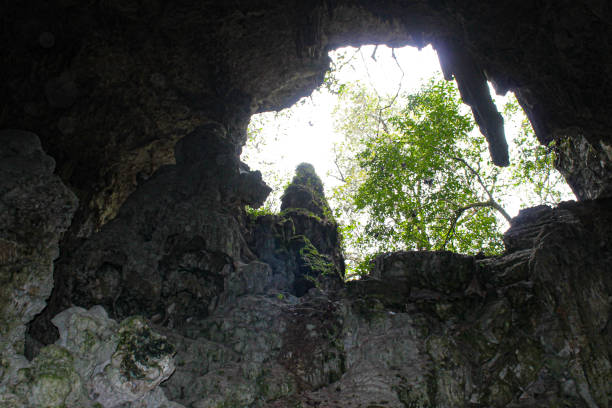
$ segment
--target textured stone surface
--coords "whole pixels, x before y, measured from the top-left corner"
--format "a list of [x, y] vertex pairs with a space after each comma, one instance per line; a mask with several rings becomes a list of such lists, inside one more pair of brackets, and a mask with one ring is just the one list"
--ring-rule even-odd
[[[200, 224], [198, 220], [220, 204], [242, 205], [264, 196], [268, 190], [256, 183], [259, 178], [226, 157], [222, 148], [207, 145], [207, 136], [220, 140], [208, 129], [176, 146], [177, 165], [163, 169], [128, 200], [115, 220], [101, 228], [58, 268], [80, 273], [62, 275], [75, 280], [69, 290], [74, 302], [90, 305], [100, 300], [108, 310], [118, 315], [137, 310], [149, 316], [168, 339], [168, 344], [143, 327], [143, 320], [129, 318], [119, 326], [107, 319], [103, 308], [66, 310], [52, 321], [61, 329], [58, 343], [43, 348], [31, 365], [22, 360], [26, 375], [2, 395], [7, 404], [56, 400], [69, 405], [92, 398], [106, 406], [171, 406], [165, 396], [187, 407], [427, 407], [483, 406], [500, 407], [560, 406], [610, 407], [612, 375], [610, 340], [612, 287], [610, 275], [612, 208], [610, 199], [563, 204], [554, 209], [544, 206], [522, 211], [504, 237], [508, 253], [500, 257], [481, 259], [445, 252], [404, 252], [379, 255], [368, 278], [341, 286], [342, 263], [336, 225], [327, 215], [325, 197], [312, 194], [320, 190], [315, 173], [298, 174], [285, 195], [286, 208], [280, 215], [266, 215], [211, 232], [224, 224], [222, 213], [214, 213], [215, 220]], [[227, 184], [196, 183], [187, 174], [230, 178]], [[151, 201], [153, 190], [174, 188], [174, 201]], [[242, 177], [256, 181], [242, 188], [246, 198], [230, 188]], [[173, 371], [171, 355], [176, 348], [176, 372], [160, 387], [156, 387]], [[46, 380], [47, 366], [58, 368], [57, 380]], [[169, 240], [174, 251], [160, 251], [156, 245]], [[208, 166], [212, 160], [223, 169], [214, 174]], [[150, 213], [166, 221], [151, 223]], [[184, 219], [175, 208], [188, 212]]]
[[593, 144], [582, 135], [577, 134], [572, 137], [560, 137], [556, 150], [558, 154], [557, 167], [567, 180], [577, 198], [581, 200], [585, 200], [612, 196], [612, 143], [603, 141]]
[[[268, 193], [259, 176], [238, 161], [247, 121], [253, 112], [285, 107], [312, 91], [323, 79], [329, 48], [383, 42], [393, 46], [432, 44], [439, 51], [445, 74], [457, 78], [499, 165], [506, 161], [500, 123], [484, 87], [485, 77], [501, 92], [515, 90], [542, 143], [557, 142], [559, 165], [580, 200], [610, 196], [612, 82], [610, 78], [612, 10], [606, 1], [483, 2], [442, 0], [235, 1], [142, 2], [111, 0], [97, 2], [53, 1], [6, 3], [0, 16], [3, 31], [0, 128], [30, 129], [57, 163], [57, 175], [79, 196], [81, 204], [58, 248], [59, 235], [69, 224], [76, 203], [72, 194], [52, 175], [53, 164], [30, 133], [3, 131], [0, 147], [0, 246], [2, 358], [0, 397], [4, 406], [73, 403], [83, 397], [75, 386], [96, 359], [82, 358], [86, 345], [72, 325], [55, 320], [67, 333], [56, 346], [51, 318], [74, 303], [88, 308], [99, 303], [115, 318], [142, 312], [165, 331], [177, 348], [178, 369], [165, 386], [174, 399], [193, 407], [361, 406], [366, 407], [542, 406], [610, 407], [610, 393], [610, 201], [603, 200], [523, 211], [506, 236], [508, 253], [499, 258], [479, 260], [446, 253], [392, 254], [380, 258], [370, 279], [340, 287], [338, 279], [320, 279], [323, 270], [343, 271], [335, 224], [308, 199], [309, 189], [295, 188], [282, 215], [249, 220], [241, 207], [260, 203]], [[148, 386], [168, 374], [164, 368], [150, 384], [132, 384], [146, 395], [135, 400], [111, 371], [98, 384], [109, 405], [123, 400], [139, 407], [162, 405], [162, 391]], [[54, 290], [47, 309], [30, 325], [32, 363], [22, 356], [24, 325], [41, 310], [51, 287], [52, 260], [58, 256]], [[83, 326], [107, 333], [100, 313], [92, 312]], [[95, 353], [109, 354], [112, 334]], [[123, 351], [122, 362], [138, 355]], [[66, 354], [71, 345], [84, 345]]]
[[[126, 197], [161, 166], [173, 163], [173, 144], [200, 126], [222, 122], [236, 148], [245, 141], [245, 126], [252, 112], [286, 107], [313, 90], [323, 79], [328, 63], [326, 51], [340, 46], [370, 43], [423, 46], [431, 42], [440, 52], [446, 75], [458, 77], [465, 101], [473, 106], [477, 121], [489, 139], [498, 164], [506, 161], [499, 117], [489, 99], [483, 79], [493, 82], [499, 92], [514, 90], [533, 123], [541, 142], [560, 141], [566, 135], [587, 140], [599, 150], [600, 142], [610, 145], [612, 86], [609, 76], [612, 11], [606, 1], [550, 1], [535, 2], [495, 1], [356, 0], [271, 2], [266, 0], [232, 3], [209, 0], [166, 4], [157, 0], [144, 4], [111, 0], [94, 7], [73, 1], [55, 0], [31, 7], [31, 2], [12, 3], [2, 15], [4, 47], [2, 95], [6, 95], [0, 114], [0, 127], [31, 129], [40, 136], [47, 151], [58, 161], [58, 173], [77, 193], [82, 202], [70, 235], [85, 238], [114, 217]], [[608, 177], [597, 173], [588, 178], [568, 177], [575, 189], [589, 191], [589, 199], [607, 194]], [[579, 174], [588, 164], [566, 167], [571, 175]], [[579, 156], [572, 160], [584, 163], [585, 157]]]
[[[175, 349], [166, 339], [153, 332], [144, 320], [140, 317], [131, 317], [123, 321], [119, 326], [116, 335], [117, 340], [115, 349], [109, 360], [105, 359], [98, 367], [102, 370], [94, 373], [89, 380], [88, 387], [89, 397], [105, 407], [113, 407], [126, 405], [135, 406], [157, 407], [168, 404], [162, 394], [157, 393], [152, 398], [150, 394], [160, 383], [168, 378], [174, 371], [173, 353]], [[161, 396], [163, 401], [154, 401]]]
[[[177, 346], [177, 372], [165, 385], [168, 395], [187, 406], [200, 407], [423, 407], [534, 407], [539, 406], [606, 407], [612, 403], [610, 337], [612, 301], [612, 282], [608, 272], [612, 256], [610, 236], [611, 201], [602, 200], [582, 203], [565, 203], [557, 208], [542, 207], [523, 211], [505, 236], [510, 250], [501, 257], [480, 259], [443, 252], [411, 252], [387, 254], [377, 258], [371, 277], [348, 283], [346, 290], [321, 292], [314, 289], [300, 299], [274, 289], [265, 294], [247, 293], [213, 311], [210, 316], [195, 323], [189, 334], [167, 334]], [[521, 234], [532, 239], [514, 239]], [[594, 225], [593, 219], [605, 221]], [[559, 246], [566, 249], [561, 256]]]
[[44, 308], [53, 286], [53, 262], [59, 253], [59, 238], [68, 227], [77, 205], [76, 198], [53, 173], [55, 162], [42, 151], [38, 137], [30, 132], [15, 130], [0, 131], [0, 357], [2, 361], [0, 372], [0, 387], [15, 381], [16, 371], [25, 364], [24, 354], [26, 324]]
[[86, 307], [101, 304], [116, 318], [123, 318], [135, 314], [144, 314], [159, 323], [171, 326], [195, 315], [205, 315], [224, 288], [224, 279], [237, 268], [238, 263], [255, 260], [243, 239], [240, 223], [230, 212], [246, 205], [259, 206], [270, 190], [263, 182], [259, 173], [242, 170], [230, 143], [222, 141], [228, 135], [222, 127], [211, 126], [198, 129], [181, 141], [176, 148], [176, 164], [162, 168], [145, 184], [139, 187], [123, 206], [116, 219], [104, 226], [101, 231], [71, 250], [56, 266], [56, 288], [49, 307], [33, 324], [32, 328], [42, 334], [39, 339], [47, 343], [55, 341], [49, 319], [72, 303]]
[[303, 163], [297, 166], [294, 178], [285, 190], [282, 199], [280, 214], [263, 216], [250, 220], [247, 230], [247, 240], [257, 257], [271, 266], [277, 288], [287, 290], [298, 297], [303, 295], [310, 289], [321, 285], [329, 289], [339, 284], [344, 278], [344, 261], [340, 245], [340, 238], [337, 225], [334, 219], [324, 194], [322, 183], [311, 164]]
[[131, 317], [118, 324], [109, 318], [101, 306], [96, 306], [88, 310], [77, 307], [67, 309], [53, 319], [60, 332], [60, 338], [56, 344], [43, 347], [31, 363], [27, 363], [19, 372], [15, 382], [4, 388], [0, 394], [0, 407], [54, 407], [77, 408], [85, 407], [124, 408], [181, 408], [180, 404], [170, 402], [158, 385], [174, 372], [174, 347], [163, 337], [152, 331], [147, 323], [140, 317]]

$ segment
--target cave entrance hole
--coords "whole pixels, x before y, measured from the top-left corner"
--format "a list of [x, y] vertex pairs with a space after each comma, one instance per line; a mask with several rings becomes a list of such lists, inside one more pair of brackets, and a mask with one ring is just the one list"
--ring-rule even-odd
[[[253, 116], [249, 126], [249, 138], [241, 157], [252, 169], [261, 171], [266, 182], [273, 190], [263, 208], [260, 212], [279, 212], [283, 191], [293, 177], [294, 170], [299, 163], [305, 162], [313, 164], [325, 187], [325, 193], [333, 210], [344, 206], [349, 198], [338, 192], [345, 181], [346, 166], [354, 165], [356, 150], [350, 151], [352, 141], [346, 133], [373, 132], [381, 129], [356, 129], [364, 123], [353, 116], [373, 113], [377, 108], [400, 111], [406, 103], [406, 95], [419, 92], [429, 81], [444, 81], [435, 49], [429, 46], [420, 50], [414, 47], [393, 49], [383, 45], [371, 45], [358, 48], [347, 47], [330, 52], [332, 66], [324, 83], [309, 96], [302, 99], [290, 108], [277, 112], [267, 112]], [[490, 85], [490, 91], [498, 110], [504, 115], [506, 135], [510, 149], [511, 161], [524, 164], [521, 169], [509, 171], [527, 180], [523, 186], [515, 180], [505, 180], [508, 190], [498, 199], [506, 211], [506, 218], [498, 211], [499, 224], [497, 235], [501, 249], [501, 234], [508, 226], [508, 215], [516, 216], [520, 208], [541, 204], [551, 204], [573, 198], [571, 191], [557, 171], [551, 168], [547, 175], [536, 174], [540, 179], [538, 188], [527, 182], [541, 163], [527, 164], [529, 160], [538, 159], [537, 155], [527, 155], [525, 149], [535, 149], [538, 144], [524, 113], [511, 93], [505, 96], [497, 96]], [[358, 260], [369, 254], [383, 250], [422, 249], [441, 249], [438, 247], [396, 245], [392, 243], [372, 251], [368, 249], [352, 256], [356, 240], [352, 243], [345, 240], [349, 269], [354, 269]], [[369, 102], [376, 105], [371, 112], [351, 111], [352, 93], [368, 92]], [[490, 162], [489, 151], [484, 151], [478, 169], [495, 168]], [[346, 228], [348, 215], [340, 210], [335, 213], [341, 226]], [[543, 199], [534, 190], [550, 188], [554, 192]], [[470, 249], [450, 248], [462, 252], [478, 252], [476, 246]], [[462, 104], [461, 109], [464, 114], [472, 115], [470, 108]], [[366, 224], [363, 213], [357, 221], [362, 227]], [[474, 136], [485, 140], [475, 125]], [[487, 192], [483, 192], [481, 202], [487, 201]], [[551, 150], [544, 148], [538, 154]]]
[[416, 91], [430, 78], [443, 78], [435, 50], [430, 45], [420, 50], [410, 46], [394, 49], [381, 45], [367, 45], [359, 48], [346, 47], [331, 51], [329, 55], [332, 61], [332, 65], [324, 83], [309, 96], [302, 98], [291, 107], [277, 112], [266, 112], [252, 116], [249, 128], [249, 137], [241, 157], [252, 169], [261, 171], [266, 182], [273, 190], [264, 207], [277, 212], [280, 207], [280, 197], [285, 186], [290, 181], [297, 164], [304, 162], [311, 163], [324, 183], [327, 197], [331, 197], [332, 189], [338, 185], [338, 167], [335, 161], [337, 150], [346, 137], [338, 127], [343, 101], [340, 95], [350, 87], [362, 86], [375, 97], [381, 97], [381, 104], [396, 95]]

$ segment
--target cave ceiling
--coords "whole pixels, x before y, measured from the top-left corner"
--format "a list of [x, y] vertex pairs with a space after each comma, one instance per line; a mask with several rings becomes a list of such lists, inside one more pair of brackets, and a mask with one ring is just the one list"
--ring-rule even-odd
[[507, 160], [498, 114], [490, 104], [485, 79], [493, 83], [497, 92], [515, 91], [542, 143], [564, 142], [559, 167], [580, 199], [610, 196], [612, 183], [609, 168], [612, 157], [612, 115], [612, 82], [609, 75], [612, 69], [612, 11], [608, 1], [475, 1], [427, 0], [215, 1], [86, 1], [59, 0], [44, 2], [4, 2], [2, 8], [3, 46], [1, 127], [29, 130], [39, 135], [46, 151], [57, 161], [57, 173], [78, 194], [81, 204], [71, 231], [74, 236], [86, 236], [114, 217], [123, 200], [162, 165], [174, 162], [173, 149], [176, 142], [199, 126], [215, 123], [224, 127], [237, 155], [246, 138], [245, 128], [252, 113], [287, 107], [319, 86], [329, 65], [328, 50], [343, 46], [382, 42], [392, 47], [432, 45], [438, 50], [445, 76], [457, 78], [465, 101], [472, 106], [478, 123], [492, 146], [493, 161], [503, 165]]

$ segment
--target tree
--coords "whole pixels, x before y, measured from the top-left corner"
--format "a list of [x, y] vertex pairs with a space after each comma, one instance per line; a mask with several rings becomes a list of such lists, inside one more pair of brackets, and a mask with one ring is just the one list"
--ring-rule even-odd
[[[325, 186], [335, 186], [329, 201], [345, 238], [345, 256], [350, 268], [354, 268], [376, 252], [409, 249], [449, 250], [466, 253], [494, 254], [503, 251], [501, 233], [510, 217], [508, 212], [515, 214], [519, 200], [521, 207], [542, 204], [555, 204], [572, 194], [553, 167], [554, 146], [539, 146], [530, 125], [515, 100], [504, 109], [512, 166], [502, 169], [492, 166], [484, 137], [475, 131], [470, 109], [461, 103], [454, 83], [433, 79], [414, 94], [402, 93], [404, 72], [392, 49], [391, 56], [400, 75], [396, 88], [387, 90], [391, 96], [385, 95], [372, 76], [367, 67], [368, 58], [359, 50], [348, 50], [335, 55], [333, 67], [319, 92], [337, 95], [339, 99], [335, 113], [338, 132], [343, 135], [345, 141], [335, 146], [335, 182], [326, 178]], [[279, 166], [287, 152], [273, 147], [272, 139], [287, 140], [289, 126], [303, 120], [299, 105], [286, 110], [252, 118], [249, 130], [249, 143], [242, 157], [249, 165], [262, 171], [265, 180], [274, 190], [262, 211], [278, 211], [283, 187], [289, 180], [289, 173]], [[344, 71], [356, 71], [360, 60], [368, 77], [362, 83], [346, 81]], [[377, 60], [375, 47], [370, 59]], [[309, 100], [304, 99], [298, 104], [307, 105]]]
[[[552, 177], [552, 152], [544, 147], [536, 148], [534, 139], [527, 122], [522, 123], [522, 132], [518, 139], [518, 160], [507, 170], [491, 165], [485, 139], [476, 131], [470, 114], [462, 107], [456, 87], [452, 82], [431, 80], [419, 92], [383, 101], [360, 86], [345, 87], [342, 102], [345, 107], [338, 112], [341, 122], [339, 129], [345, 134], [347, 142], [336, 148], [337, 178], [343, 182], [334, 192], [332, 201], [338, 204], [336, 215], [343, 225], [347, 258], [355, 265], [374, 252], [414, 249], [419, 250], [451, 250], [456, 252], [494, 254], [503, 251], [500, 224], [511, 219], [504, 207], [504, 200], [511, 196], [510, 187], [525, 186], [541, 194], [533, 201], [546, 202], [548, 198], [558, 198], [555, 187], [561, 181]], [[516, 104], [506, 108], [516, 114], [518, 110]]]
[[510, 190], [522, 190], [523, 204], [529, 206], [544, 204], [555, 205], [563, 199], [571, 199], [573, 194], [554, 166], [556, 145], [553, 141], [549, 146], [544, 146], [536, 142], [535, 134], [527, 118], [523, 113], [515, 99], [506, 104], [504, 111], [505, 117], [515, 118], [516, 135], [513, 140], [512, 150], [514, 163], [510, 170]]

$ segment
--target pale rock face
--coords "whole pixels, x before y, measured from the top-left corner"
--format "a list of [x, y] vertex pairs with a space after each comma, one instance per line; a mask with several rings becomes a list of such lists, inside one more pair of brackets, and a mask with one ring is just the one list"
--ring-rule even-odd
[[74, 356], [66, 349], [56, 345], [51, 345], [43, 348], [40, 353], [33, 361], [31, 367], [24, 369], [20, 374], [24, 377], [25, 381], [21, 386], [27, 386], [30, 390], [27, 396], [28, 403], [32, 406], [46, 407], [69, 406], [76, 406], [83, 399], [81, 378], [79, 376], [74, 366]]
[[58, 257], [59, 249], [58, 242], [62, 233], [67, 229], [77, 205], [76, 198], [53, 173], [55, 166], [54, 160], [43, 152], [38, 138], [34, 133], [18, 130], [2, 130], [0, 134], [0, 283], [0, 355], [2, 362], [0, 373], [0, 391], [16, 381], [17, 371], [28, 364], [23, 356], [26, 325], [34, 316], [42, 311], [53, 287], [53, 260]]
[[[100, 365], [107, 365], [116, 347], [118, 341], [117, 334], [117, 323], [113, 320], [108, 318], [107, 314], [101, 306], [95, 306], [88, 310], [78, 307], [68, 309], [54, 317], [51, 322], [59, 329], [60, 337], [56, 344], [71, 351], [75, 358], [75, 366], [78, 373], [83, 377], [90, 373], [100, 371]], [[96, 356], [95, 360], [92, 356]]]
[[130, 406], [139, 407], [172, 407], [158, 385], [172, 374], [174, 349], [164, 338], [152, 332], [144, 320], [137, 317], [129, 318], [118, 324], [110, 318], [101, 306], [95, 306], [88, 310], [78, 307], [67, 309], [54, 318], [53, 322], [59, 330], [60, 337], [57, 343], [42, 348], [37, 356], [30, 362], [23, 356], [26, 326], [34, 316], [42, 311], [53, 286], [53, 261], [59, 254], [58, 242], [62, 233], [68, 226], [77, 204], [76, 198], [53, 173], [55, 161], [43, 152], [37, 136], [32, 133], [18, 130], [0, 131], [0, 278], [3, 283], [0, 287], [0, 407], [89, 407], [96, 403], [104, 407]]
[[174, 371], [174, 363], [173, 359], [174, 349], [163, 337], [153, 332], [141, 317], [132, 317], [124, 320], [119, 326], [117, 333], [118, 337], [116, 348], [109, 361], [105, 364], [103, 369], [92, 377], [88, 385], [91, 398], [106, 407], [115, 407], [127, 403], [136, 403], [143, 400], [147, 394], [170, 376]]
[[158, 386], [174, 372], [174, 347], [167, 342], [165, 338], [153, 332], [141, 317], [129, 317], [119, 324], [109, 318], [102, 307], [95, 306], [88, 310], [78, 307], [67, 309], [53, 319], [60, 332], [60, 338], [56, 344], [44, 347], [35, 359], [19, 372], [16, 384], [0, 398], [0, 402], [14, 407], [81, 407], [180, 408], [181, 405], [168, 401], [164, 393]]

